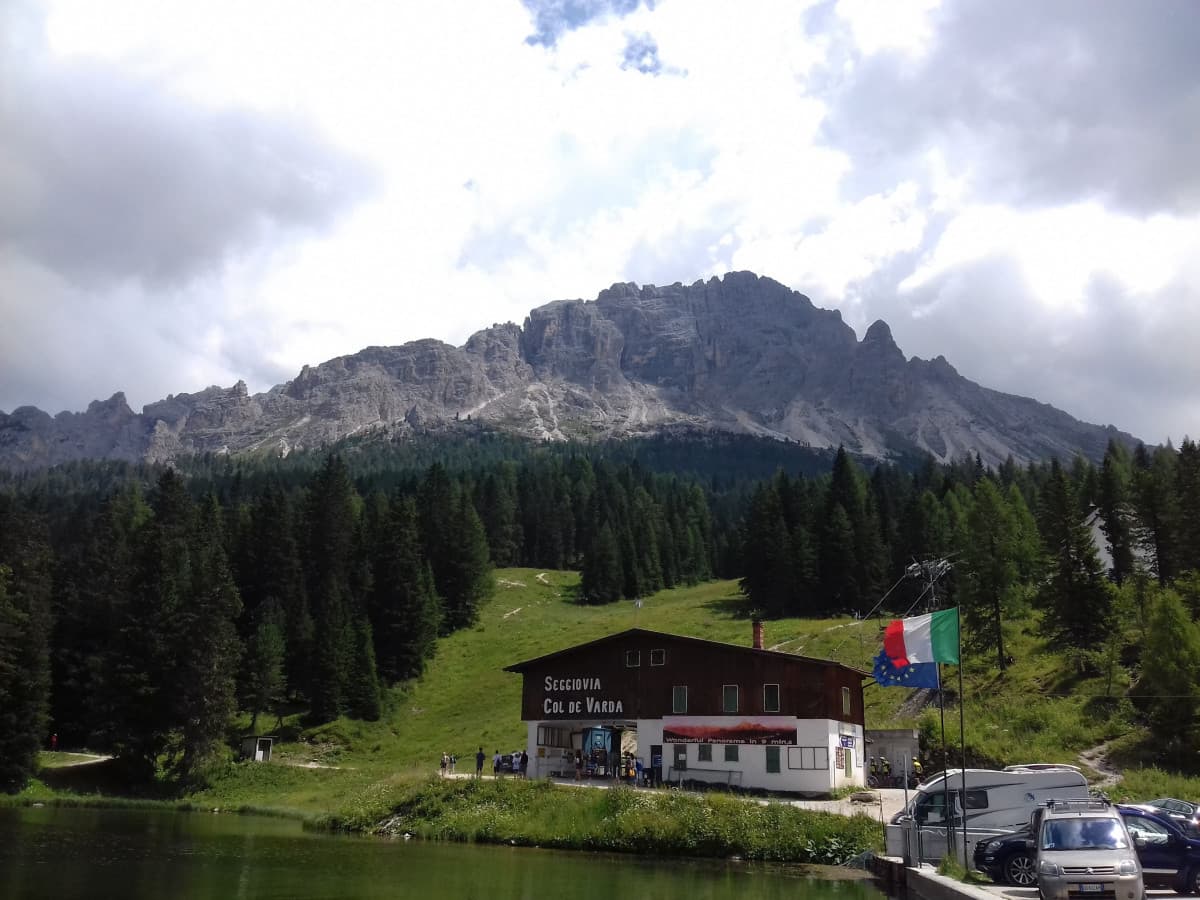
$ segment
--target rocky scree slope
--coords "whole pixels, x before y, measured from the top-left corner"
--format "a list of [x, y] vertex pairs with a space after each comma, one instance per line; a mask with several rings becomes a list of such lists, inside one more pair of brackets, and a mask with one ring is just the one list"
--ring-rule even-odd
[[836, 311], [817, 309], [808, 298], [769, 278], [741, 272], [684, 286], [616, 284], [593, 301], [560, 300], [532, 310], [522, 328], [510, 323], [483, 329], [458, 348], [433, 339], [368, 349], [301, 370], [296, 379], [252, 396], [244, 383], [167, 397], [134, 414], [121, 393], [91, 404], [86, 412], [51, 415], [30, 406], [0, 414], [0, 467], [21, 470], [85, 458], [163, 461], [200, 452], [288, 451], [322, 446], [369, 429], [421, 430], [468, 417], [535, 439], [589, 439], [645, 434], [676, 426], [757, 434], [822, 447], [838, 446], [881, 459], [901, 452], [926, 451], [942, 461], [977, 451], [985, 463], [997, 464], [1010, 455], [1020, 462], [1079, 453], [1098, 460], [1110, 437], [1132, 443], [1134, 438], [1113, 428], [1087, 424], [1038, 401], [989, 390], [964, 378], [941, 356], [931, 361], [904, 357], [885, 322], [875, 321], [861, 341]]

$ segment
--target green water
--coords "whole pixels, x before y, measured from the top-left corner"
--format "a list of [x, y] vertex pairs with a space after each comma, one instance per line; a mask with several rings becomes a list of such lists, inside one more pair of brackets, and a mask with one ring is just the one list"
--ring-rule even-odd
[[295, 821], [227, 815], [116, 810], [43, 808], [39, 809], [0, 809], [0, 898], [188, 898], [192, 897], [333, 898], [438, 898], [604, 900], [706, 900], [804, 897], [808, 900], [883, 900], [869, 882], [819, 880], [794, 869], [729, 862], [658, 860], [509, 848], [331, 836], [304, 832]]

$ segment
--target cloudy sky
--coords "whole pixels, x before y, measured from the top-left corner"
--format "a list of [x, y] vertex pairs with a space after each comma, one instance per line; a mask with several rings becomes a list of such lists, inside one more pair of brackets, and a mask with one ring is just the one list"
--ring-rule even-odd
[[1200, 6], [1192, 0], [837, 0], [729, 3], [694, 0], [440, 0], [436, 3], [112, 0], [0, 0], [0, 411], [29, 403], [57, 412], [124, 389], [132, 405], [243, 378], [255, 392], [292, 377], [301, 366], [370, 346], [433, 336], [460, 345], [471, 332], [557, 298], [592, 297], [614, 281], [668, 284], [746, 268], [777, 279], [840, 311], [857, 332], [883, 317], [908, 355], [945, 355], [964, 375], [998, 389], [1034, 396], [1090, 421], [1115, 424], [1151, 441], [1200, 435]]

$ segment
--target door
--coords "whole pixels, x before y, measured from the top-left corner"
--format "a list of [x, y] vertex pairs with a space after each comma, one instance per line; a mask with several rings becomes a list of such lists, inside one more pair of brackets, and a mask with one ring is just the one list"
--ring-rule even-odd
[[662, 783], [662, 771], [663, 749], [663, 745], [651, 745], [650, 751], [651, 782], [656, 785]]
[[1185, 851], [1182, 844], [1172, 839], [1172, 832], [1165, 826], [1148, 817], [1122, 813], [1122, 817], [1131, 838], [1134, 842], [1137, 854], [1147, 880], [1154, 882], [1172, 881], [1177, 873], [1180, 865], [1179, 859]]
[[846, 747], [844, 757], [844, 773], [847, 778], [853, 777], [854, 761], [854, 750]]
[[687, 744], [678, 744], [673, 745], [674, 753], [674, 762], [673, 766], [674, 770], [678, 772], [687, 770]]

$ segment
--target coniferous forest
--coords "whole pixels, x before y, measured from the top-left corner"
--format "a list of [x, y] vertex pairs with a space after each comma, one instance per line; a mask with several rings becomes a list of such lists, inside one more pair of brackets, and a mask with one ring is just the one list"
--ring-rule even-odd
[[239, 709], [258, 722], [301, 707], [315, 724], [341, 716], [378, 719], [387, 687], [420, 676], [440, 636], [470, 626], [491, 591], [494, 565], [581, 570], [580, 604], [610, 603], [716, 577], [739, 578], [748, 611], [770, 617], [868, 613], [886, 592], [888, 614], [904, 614], [927, 602], [928, 585], [901, 577], [912, 562], [945, 557], [953, 566], [937, 587], [939, 606], [961, 605], [968, 648], [1005, 668], [1004, 623], [1038, 612], [1045, 636], [1084, 669], [1101, 673], [1132, 652], [1120, 622], [1134, 618], [1149, 624], [1138, 689], [1149, 721], [1174, 722], [1181, 754], [1196, 741], [1188, 726], [1199, 706], [1200, 625], [1200, 453], [1194, 441], [1158, 449], [1111, 447], [1099, 466], [1082, 460], [989, 470], [975, 457], [944, 466], [921, 460], [867, 467], [840, 450], [836, 454], [751, 438], [686, 436], [594, 445], [533, 445], [478, 430], [450, 442], [345, 442], [332, 454], [294, 454], [287, 458], [209, 456], [181, 461], [175, 468], [117, 463], [79, 463], [27, 475], [0, 474], [0, 784], [11, 790], [25, 783], [50, 732], [64, 744], [112, 752], [137, 779], [165, 771], [185, 782], [202, 779], [206, 763], [227, 754], [230, 723]]

